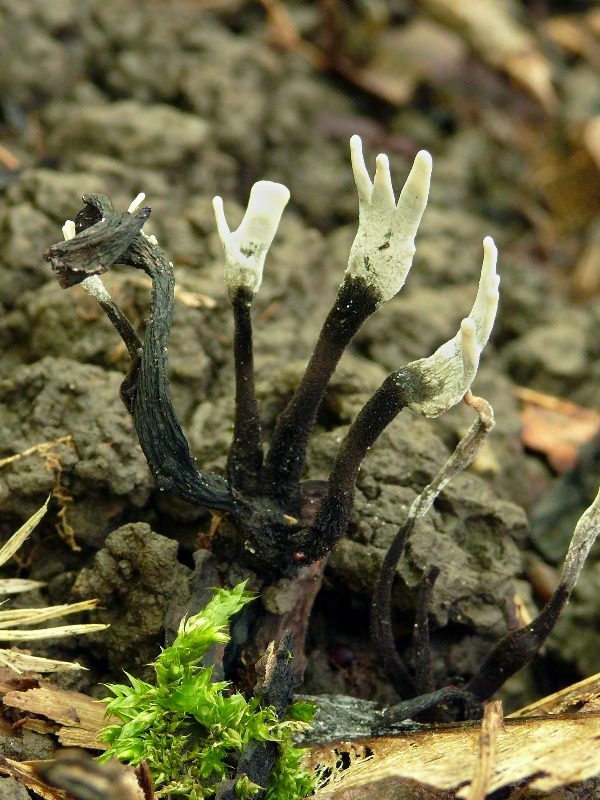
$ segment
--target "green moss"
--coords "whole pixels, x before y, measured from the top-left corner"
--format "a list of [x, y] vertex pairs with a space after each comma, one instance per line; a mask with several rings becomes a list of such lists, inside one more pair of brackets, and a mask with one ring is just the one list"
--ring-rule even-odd
[[[212, 797], [220, 780], [234, 777], [236, 758], [249, 741], [273, 741], [279, 744], [279, 756], [266, 789], [265, 800], [292, 800], [306, 796], [314, 790], [313, 778], [302, 765], [302, 751], [293, 745], [292, 735], [306, 727], [312, 715], [312, 707], [302, 704], [292, 705], [285, 720], [280, 722], [273, 707], [261, 707], [257, 698], [246, 699], [238, 692], [229, 693], [229, 682], [212, 680], [212, 668], [199, 665], [210, 645], [228, 642], [227, 624], [230, 618], [252, 599], [241, 583], [232, 590], [217, 590], [215, 596], [201, 613], [182, 621], [174, 644], [163, 650], [153, 664], [156, 674], [156, 685], [146, 683], [128, 675], [129, 685], [114, 684], [107, 686], [115, 696], [108, 701], [107, 711], [123, 721], [105, 728], [99, 737], [110, 745], [101, 760], [114, 756], [123, 762], [137, 766], [143, 759], [148, 764], [158, 797], [169, 795], [201, 800]], [[250, 800], [259, 788], [246, 777], [236, 783], [236, 793], [240, 800]]]

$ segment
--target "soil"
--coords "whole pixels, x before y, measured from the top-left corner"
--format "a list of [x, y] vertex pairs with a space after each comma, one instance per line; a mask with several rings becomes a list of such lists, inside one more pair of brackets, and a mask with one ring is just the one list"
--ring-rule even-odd
[[[554, 474], [544, 459], [524, 448], [515, 385], [524, 385], [600, 410], [600, 350], [595, 338], [600, 302], [593, 293], [577, 306], [569, 298], [564, 278], [574, 239], [558, 238], [546, 261], [523, 194], [528, 155], [486, 129], [488, 117], [444, 107], [444, 92], [430, 90], [399, 110], [331, 74], [319, 73], [297, 53], [275, 49], [267, 42], [265, 18], [259, 4], [224, 3], [221, 11], [207, 11], [198, 3], [0, 0], [3, 45], [0, 49], [0, 142], [18, 161], [18, 167], [0, 166], [0, 456], [10, 456], [42, 443], [71, 438], [0, 468], [0, 535], [3, 541], [53, 493], [51, 512], [33, 535], [19, 572], [46, 582], [46, 589], [21, 601], [37, 605], [97, 596], [101, 608], [88, 619], [110, 622], [109, 632], [35, 648], [36, 654], [75, 659], [89, 671], [61, 675], [62, 685], [98, 694], [98, 683], [121, 679], [123, 669], [140, 677], [185, 610], [197, 610], [206, 599], [194, 589], [194, 578], [202, 568], [231, 580], [246, 577], [235, 565], [214, 564], [200, 548], [208, 542], [210, 514], [156, 491], [119, 391], [129, 358], [99, 306], [80, 289], [61, 290], [41, 253], [61, 237], [61, 225], [78, 212], [84, 192], [105, 192], [121, 210], [142, 190], [153, 213], [144, 231], [155, 236], [175, 264], [178, 293], [169, 350], [173, 400], [193, 452], [202, 468], [222, 472], [231, 435], [233, 404], [232, 322], [211, 203], [214, 194], [223, 195], [230, 227], [238, 225], [252, 182], [262, 178], [286, 183], [292, 195], [270, 254], [254, 310], [257, 387], [266, 439], [300, 376], [343, 273], [356, 226], [356, 193], [349, 164], [348, 138], [361, 132], [369, 168], [380, 149], [390, 153], [392, 175], [401, 183], [418, 148], [427, 147], [434, 155], [433, 191], [417, 239], [417, 254], [405, 289], [376, 313], [357, 336], [331, 382], [310, 447], [307, 478], [325, 479], [347, 425], [389, 372], [428, 354], [453, 335], [476, 295], [483, 236], [493, 234], [501, 252], [500, 314], [473, 389], [492, 403], [498, 423], [485, 457], [448, 487], [410, 539], [394, 594], [399, 638], [411, 630], [421, 572], [433, 562], [441, 568], [430, 607], [436, 684], [468, 678], [507, 625], [507, 609], [517, 592], [533, 614], [540, 601], [524, 572], [533, 550], [526, 517], [554, 483]], [[375, 574], [414, 497], [435, 474], [473, 416], [462, 406], [432, 423], [405, 411], [384, 433], [362, 464], [349, 534], [338, 543], [327, 565], [308, 636], [304, 693], [341, 693], [390, 704], [398, 693], [378, 675], [368, 638], [368, 610]], [[506, 710], [598, 669], [600, 587], [597, 551], [547, 649], [546, 658], [506, 688]], [[132, 270], [119, 266], [104, 277], [112, 295], [141, 330], [149, 307], [149, 286]], [[556, 565], [567, 546], [546, 554], [539, 530], [535, 549]], [[578, 498], [583, 508], [598, 480], [589, 478]], [[312, 14], [311, 4], [294, 4], [299, 20]], [[517, 93], [518, 100], [535, 119], [532, 103]]]

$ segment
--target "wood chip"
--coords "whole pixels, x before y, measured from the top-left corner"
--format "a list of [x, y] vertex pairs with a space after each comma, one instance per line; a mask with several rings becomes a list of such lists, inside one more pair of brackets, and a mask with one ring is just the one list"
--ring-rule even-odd
[[[480, 752], [481, 727], [473, 724], [455, 724], [444, 726], [432, 726], [423, 731], [395, 736], [335, 742], [313, 748], [309, 761], [311, 767], [329, 768], [334, 773], [328, 784], [316, 792], [314, 800], [344, 800], [358, 796], [348, 790], [369, 785], [369, 800], [388, 797], [401, 786], [420, 786], [443, 790], [460, 790], [458, 797], [466, 797], [468, 776], [474, 775]], [[589, 713], [557, 717], [505, 720], [505, 727], [497, 733], [495, 761], [487, 790], [488, 794], [520, 784], [541, 792], [546, 792], [600, 775], [600, 713]], [[340, 767], [349, 763], [347, 770]]]
[[552, 715], [581, 709], [583, 713], [588, 710], [588, 705], [600, 698], [600, 672], [579, 682], [526, 706], [510, 714], [507, 718], [513, 718]]
[[493, 767], [496, 760], [496, 746], [498, 734], [503, 724], [503, 715], [501, 701], [493, 701], [486, 705], [483, 718], [479, 743], [479, 753], [473, 778], [466, 795], [467, 800], [484, 800], [489, 790]]
[[[57, 736], [63, 746], [78, 746], [98, 750], [105, 750], [107, 746], [96, 739], [98, 731], [113, 722], [118, 722], [118, 719], [105, 717], [105, 705], [81, 693], [63, 690], [47, 684], [25, 691], [10, 691], [2, 698], [5, 705], [17, 708], [23, 712], [36, 714], [58, 724]], [[29, 727], [26, 721], [23, 727]]]

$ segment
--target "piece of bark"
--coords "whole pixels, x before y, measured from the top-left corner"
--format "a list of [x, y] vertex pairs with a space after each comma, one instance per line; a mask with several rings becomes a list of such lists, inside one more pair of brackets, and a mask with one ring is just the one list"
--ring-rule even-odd
[[[39, 715], [58, 725], [56, 732], [60, 743], [65, 746], [77, 746], [97, 750], [105, 750], [107, 746], [96, 738], [99, 730], [114, 722], [120, 722], [117, 718], [105, 717], [105, 705], [81, 693], [63, 690], [48, 684], [24, 691], [9, 691], [3, 698], [4, 705], [14, 707], [24, 712]], [[25, 720], [22, 726], [30, 728], [35, 726], [36, 722]]]
[[[340, 741], [313, 747], [309, 759], [309, 767], [332, 771], [327, 785], [317, 791], [314, 800], [349, 800], [355, 788], [368, 786], [370, 799], [384, 797], [376, 787], [385, 788], [386, 797], [401, 797], [401, 788], [416, 786], [431, 790], [429, 796], [444, 796], [443, 792], [452, 790], [459, 799], [467, 797], [468, 777], [474, 774], [479, 752], [481, 726], [469, 723], [429, 727], [421, 732], [407, 733], [393, 737], [372, 737], [350, 741]], [[600, 712], [558, 717], [505, 720], [505, 727], [498, 732], [495, 762], [488, 788], [488, 794], [521, 784], [540, 792], [547, 792], [600, 775], [600, 749], [597, 743], [600, 736]]]

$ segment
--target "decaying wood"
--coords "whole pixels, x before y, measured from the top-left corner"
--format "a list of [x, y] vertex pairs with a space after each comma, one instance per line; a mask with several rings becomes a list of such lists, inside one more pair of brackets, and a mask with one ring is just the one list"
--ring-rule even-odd
[[146, 780], [149, 776], [145, 762], [137, 769], [122, 764], [116, 759], [112, 759], [105, 763], [100, 763], [81, 750], [67, 749], [58, 753], [56, 758], [50, 761], [30, 762], [34, 776], [47, 785], [66, 792], [77, 800], [153, 800], [154, 795], [151, 784]]
[[[443, 726], [433, 726], [420, 732], [390, 737], [368, 738], [317, 746], [311, 751], [310, 766], [332, 773], [328, 784], [315, 793], [316, 800], [341, 800], [352, 797], [350, 789], [369, 786], [369, 798], [378, 797], [377, 785], [385, 780], [387, 796], [392, 797], [397, 787], [417, 784], [439, 790], [456, 790], [457, 797], [466, 799], [479, 756], [481, 726], [468, 723]], [[532, 789], [544, 792], [600, 775], [600, 712], [586, 714], [574, 714], [559, 718], [506, 719], [504, 728], [497, 733], [496, 755], [487, 791], [491, 792], [523, 783]]]
[[20, 763], [11, 759], [4, 758], [0, 758], [0, 773], [12, 777], [19, 783], [45, 800], [66, 800], [67, 796], [65, 792], [54, 787], [48, 786], [44, 780], [36, 775], [31, 765], [26, 763]]
[[474, 774], [467, 795], [467, 800], [485, 800], [490, 784], [493, 769], [496, 759], [498, 733], [503, 724], [502, 706], [500, 701], [492, 701], [485, 707], [482, 723], [479, 744], [479, 752]]
[[[571, 784], [577, 784], [600, 775], [600, 712], [592, 705], [600, 695], [600, 678], [599, 674], [519, 711], [502, 721], [501, 711], [495, 703], [489, 704], [483, 723], [467, 723], [421, 726], [420, 730], [407, 729], [395, 736], [374, 736], [310, 745], [309, 766], [328, 778], [314, 796], [319, 800], [356, 800], [363, 797], [366, 786], [371, 800], [425, 800], [458, 798], [480, 800], [495, 791], [521, 785], [524, 791], [549, 792]], [[0, 682], [0, 691], [9, 690], [4, 701], [6, 705], [40, 717], [23, 719], [22, 726], [38, 731], [56, 733], [61, 743], [99, 750], [103, 747], [96, 739], [97, 732], [109, 722], [104, 716], [104, 705], [82, 694], [54, 688], [50, 684], [40, 685], [30, 679], [14, 678], [7, 671], [5, 680]], [[0, 770], [12, 776], [46, 800], [64, 800], [64, 793], [47, 785], [31, 765], [5, 761], [0, 763]], [[582, 706], [582, 711], [564, 714], [564, 710]], [[531, 714], [555, 714], [547, 717]]]
[[585, 713], [589, 710], [588, 706], [600, 699], [600, 672], [568, 687], [528, 705], [509, 715], [508, 718], [519, 718], [551, 715], [574, 711]]
[[[116, 718], [106, 718], [104, 704], [81, 693], [64, 690], [46, 684], [24, 691], [9, 691], [3, 698], [4, 705], [16, 708], [24, 712], [39, 715], [57, 724], [56, 734], [60, 743], [65, 746], [77, 746], [95, 750], [104, 750], [107, 746], [97, 740], [97, 732], [107, 725], [120, 720]], [[39, 729], [39, 720], [26, 720], [22, 726], [28, 728]]]

